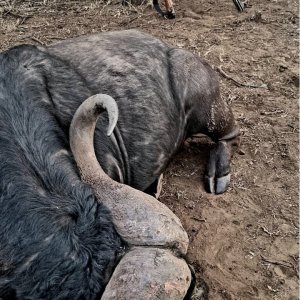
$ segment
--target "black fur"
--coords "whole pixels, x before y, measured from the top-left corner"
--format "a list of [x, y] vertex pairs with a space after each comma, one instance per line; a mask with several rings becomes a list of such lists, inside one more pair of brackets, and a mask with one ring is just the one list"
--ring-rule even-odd
[[23, 45], [0, 54], [0, 299], [95, 299], [102, 293], [112, 271], [122, 244], [114, 228], [108, 210], [97, 201], [91, 189], [80, 181], [79, 175], [69, 149], [67, 132], [70, 120], [76, 108], [75, 103], [80, 103], [92, 94], [86, 86], [84, 79], [64, 62], [33, 46]]

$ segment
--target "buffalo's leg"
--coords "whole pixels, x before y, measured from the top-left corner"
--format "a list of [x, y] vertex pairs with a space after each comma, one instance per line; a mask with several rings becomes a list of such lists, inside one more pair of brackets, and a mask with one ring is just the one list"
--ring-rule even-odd
[[244, 10], [244, 3], [243, 3], [239, 0], [233, 0], [234, 3], [237, 9], [241, 12]]
[[175, 17], [175, 11], [173, 7], [173, 3], [172, 0], [165, 0], [165, 2], [166, 12], [163, 12], [160, 7], [159, 4], [158, 0], [153, 0], [153, 5], [156, 10], [160, 15], [169, 19], [174, 19]]
[[165, 0], [166, 11], [165, 16], [169, 19], [174, 19], [175, 17], [175, 11], [174, 9], [172, 0]]
[[191, 272], [186, 262], [182, 259], [176, 257], [170, 250], [155, 248], [136, 247], [129, 251], [121, 260], [114, 272], [105, 290], [101, 300], [142, 300], [180, 300], [184, 299], [192, 280]]
[[208, 163], [206, 167], [204, 183], [205, 183], [205, 188], [208, 192], [217, 194], [224, 193], [227, 189], [229, 185], [230, 181], [230, 164], [233, 154], [238, 146], [239, 144], [239, 136], [228, 140], [221, 140], [216, 143], [215, 147], [211, 150]]
[[208, 192], [224, 193], [228, 187], [230, 176], [230, 161], [235, 149], [234, 145], [239, 144], [239, 136], [240, 132], [239, 127], [236, 123], [231, 109], [226, 100], [220, 96], [219, 81], [217, 74], [206, 62], [194, 54], [179, 49], [169, 50], [170, 70], [170, 79], [179, 101], [184, 101], [188, 116], [187, 132], [186, 137], [192, 136], [199, 133], [205, 134], [217, 144], [211, 152], [205, 175], [205, 187]]

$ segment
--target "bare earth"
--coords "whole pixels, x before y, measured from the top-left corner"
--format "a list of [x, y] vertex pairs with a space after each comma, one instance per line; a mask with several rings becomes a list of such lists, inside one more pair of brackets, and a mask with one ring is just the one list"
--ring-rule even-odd
[[[181, 219], [190, 236], [188, 259], [196, 271], [199, 287], [203, 279], [209, 288], [209, 298], [214, 300], [223, 299], [272, 299], [293, 300], [298, 299], [299, 260], [298, 233], [298, 94], [299, 84], [298, 61], [298, 0], [249, 0], [245, 12], [239, 14], [232, 1], [210, 0], [184, 0], [176, 3], [177, 18], [173, 20], [162, 20], [148, 5], [122, 7], [119, 3], [95, 1], [0, 1], [0, 51], [21, 43], [48, 44], [64, 38], [95, 32], [136, 28], [152, 34], [170, 43], [198, 53], [219, 70], [223, 95], [231, 104], [242, 131], [242, 148], [234, 158], [232, 168], [232, 183], [228, 192], [218, 196], [205, 193], [203, 187], [203, 168], [210, 145], [204, 137], [197, 137], [185, 143], [165, 173], [162, 195], [159, 199], [170, 207]], [[193, 300], [201, 298], [195, 293]]]

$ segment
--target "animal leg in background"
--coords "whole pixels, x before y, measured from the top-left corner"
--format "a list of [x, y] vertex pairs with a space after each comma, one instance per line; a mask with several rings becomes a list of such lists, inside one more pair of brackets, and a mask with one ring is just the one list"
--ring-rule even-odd
[[158, 1], [159, 0], [153, 0], [153, 5], [156, 10], [160, 15], [169, 19], [174, 19], [175, 17], [175, 11], [174, 9], [172, 0], [165, 0], [165, 2], [166, 12], [163, 12], [160, 7]]

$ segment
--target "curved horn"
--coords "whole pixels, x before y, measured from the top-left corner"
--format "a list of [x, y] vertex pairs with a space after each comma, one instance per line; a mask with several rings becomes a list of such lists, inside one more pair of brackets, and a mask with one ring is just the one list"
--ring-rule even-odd
[[104, 94], [96, 94], [84, 101], [77, 110], [72, 120], [70, 127], [70, 145], [76, 162], [81, 172], [81, 177], [97, 178], [102, 177], [100, 178], [110, 179], [103, 170], [97, 160], [94, 149], [94, 134], [97, 120], [102, 112], [107, 111], [108, 113], [109, 123], [107, 131], [107, 136], [111, 135], [118, 121], [118, 108], [114, 99], [108, 95]]
[[[171, 247], [175, 253], [186, 254], [188, 245], [188, 237], [180, 221], [169, 208], [154, 198], [142, 192], [131, 187], [117, 182], [110, 178], [102, 169], [96, 157], [94, 149], [94, 134], [95, 126], [99, 115], [106, 108], [110, 117], [115, 119], [117, 110], [117, 106], [113, 98], [106, 95], [96, 95], [85, 100], [77, 110], [73, 118], [70, 128], [70, 145], [77, 164], [80, 170], [82, 181], [89, 184], [94, 190], [97, 199], [109, 209], [115, 226], [118, 233], [128, 244], [138, 246], [148, 246]], [[116, 124], [114, 120], [111, 124]]]
[[[162, 299], [171, 299], [178, 300], [183, 298], [187, 291], [191, 281], [191, 273], [185, 261], [175, 256], [186, 254], [188, 245], [188, 237], [178, 218], [163, 204], [154, 198], [128, 186], [119, 184], [111, 179], [105, 174], [97, 160], [94, 149], [93, 137], [97, 119], [100, 114], [105, 108], [108, 112], [110, 120], [108, 134], [112, 132], [117, 120], [117, 106], [114, 100], [106, 95], [95, 95], [83, 102], [74, 115], [70, 128], [70, 145], [81, 174], [83, 181], [90, 184], [94, 190], [96, 196], [110, 211], [115, 228], [124, 241], [132, 247], [118, 265], [101, 299], [106, 300], [118, 299], [122, 300], [129, 299], [143, 299], [147, 300]], [[159, 248], [171, 248], [169, 250]]]

